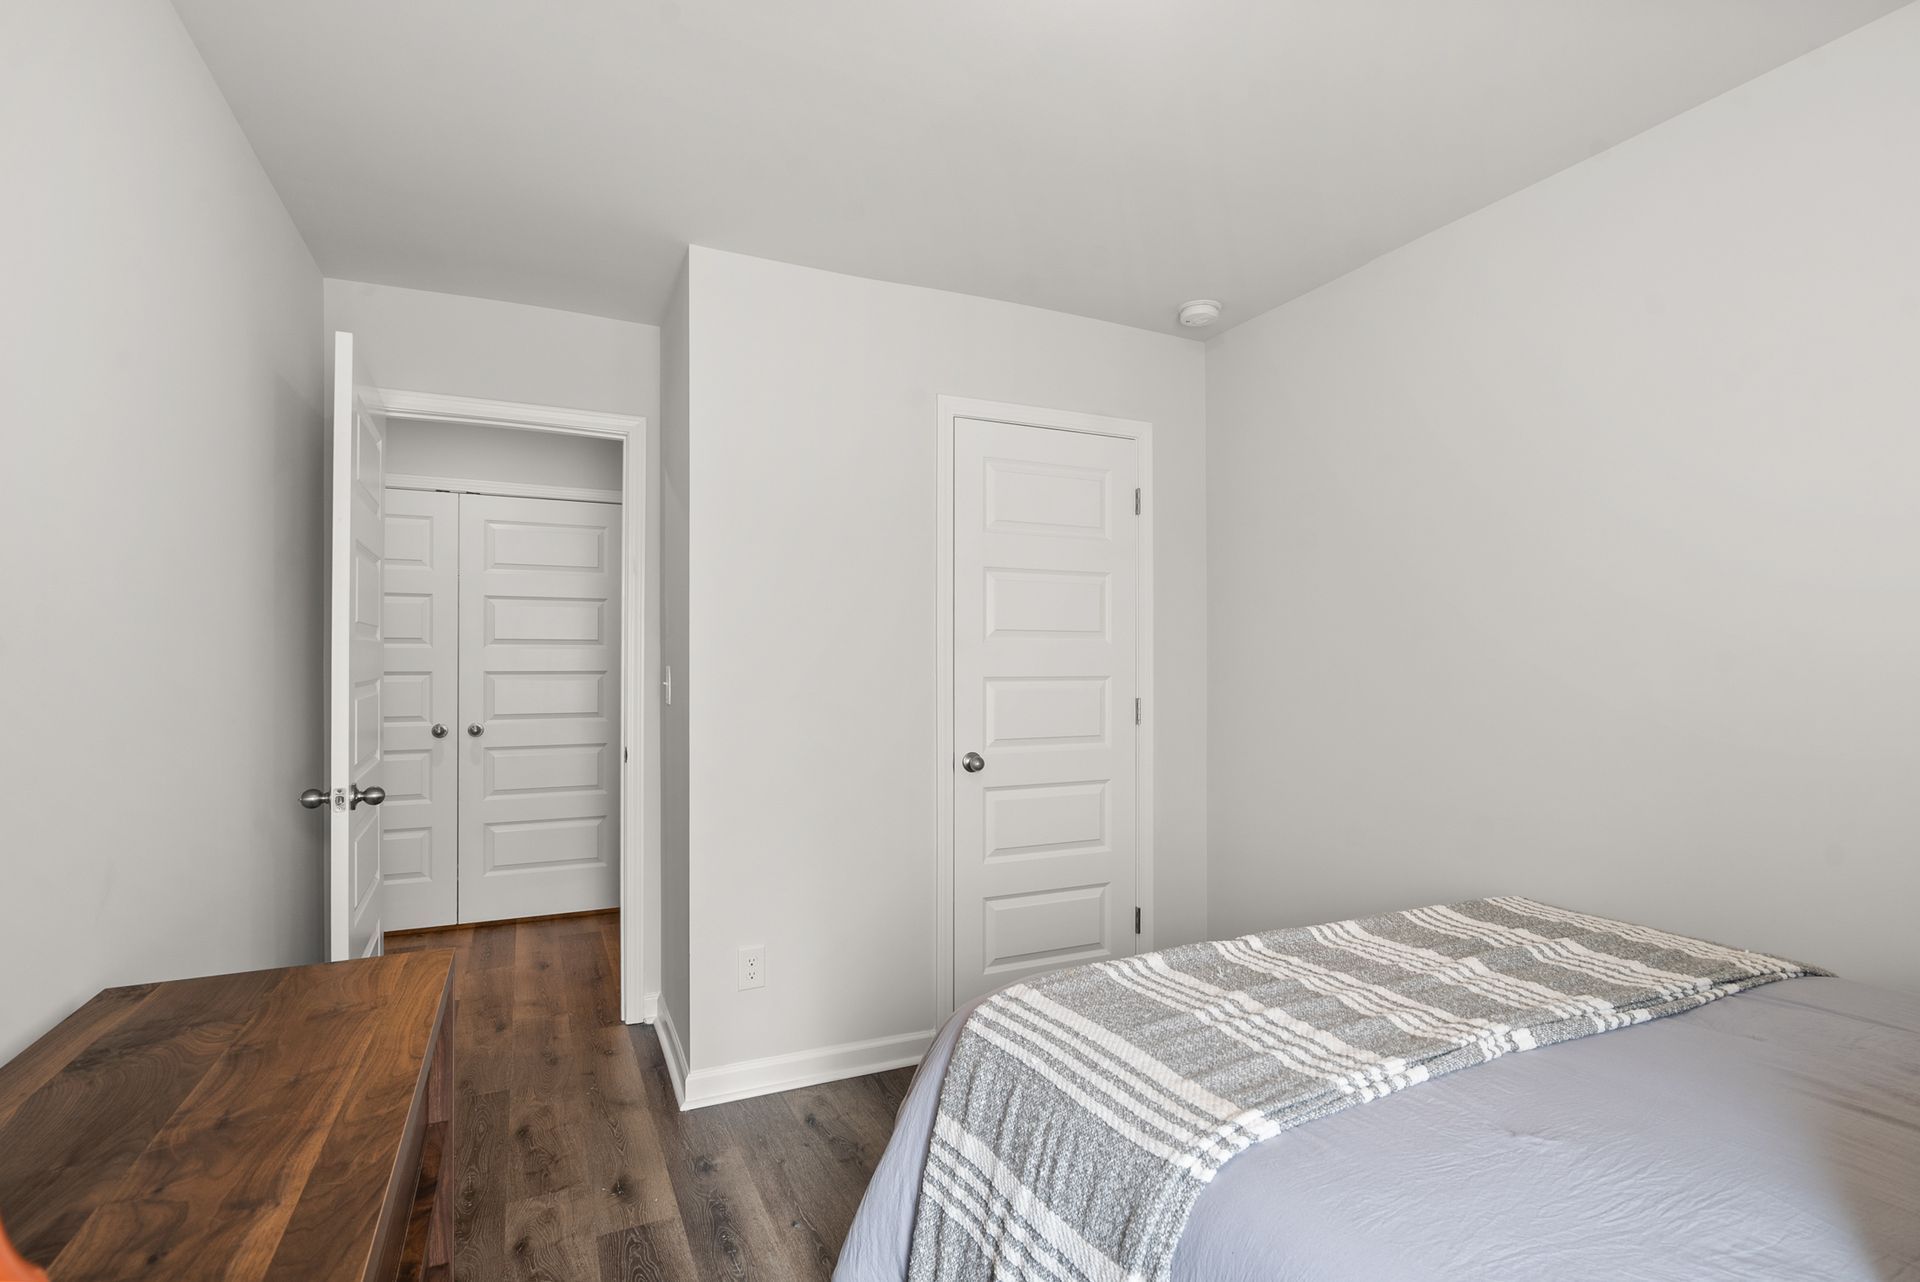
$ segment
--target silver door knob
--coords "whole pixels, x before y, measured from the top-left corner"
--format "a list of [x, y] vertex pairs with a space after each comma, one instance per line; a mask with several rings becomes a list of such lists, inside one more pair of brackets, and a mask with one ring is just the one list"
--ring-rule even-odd
[[356, 808], [363, 803], [372, 806], [380, 806], [386, 798], [386, 793], [383, 787], [374, 786], [363, 789], [354, 784], [350, 796], [350, 809]]
[[467, 728], [467, 732], [470, 736], [477, 737], [481, 736], [484, 732], [484, 727], [477, 723], [470, 723]]
[[328, 800], [328, 795], [324, 790], [309, 788], [300, 794], [298, 800], [303, 807], [310, 809], [320, 808], [326, 805]]
[[432, 737], [439, 739], [447, 737], [449, 732], [447, 727], [441, 723], [435, 723], [431, 729], [431, 733]]
[[982, 771], [986, 764], [983, 757], [976, 752], [970, 751], [963, 756], [961, 763], [964, 770], [970, 773], [976, 773]]

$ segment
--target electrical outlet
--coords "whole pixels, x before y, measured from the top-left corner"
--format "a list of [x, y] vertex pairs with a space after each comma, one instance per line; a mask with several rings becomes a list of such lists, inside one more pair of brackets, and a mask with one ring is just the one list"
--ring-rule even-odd
[[761, 988], [765, 986], [765, 945], [742, 946], [738, 953], [738, 989], [743, 990]]

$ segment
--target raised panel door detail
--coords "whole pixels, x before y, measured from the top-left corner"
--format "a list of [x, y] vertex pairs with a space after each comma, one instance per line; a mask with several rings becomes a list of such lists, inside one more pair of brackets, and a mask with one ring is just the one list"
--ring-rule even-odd
[[352, 624], [357, 638], [377, 642], [381, 637], [381, 624], [384, 600], [382, 589], [381, 557], [378, 549], [356, 542], [353, 554], [352, 579]]
[[384, 831], [380, 849], [381, 875], [384, 889], [430, 884], [434, 875], [432, 852], [432, 830], [428, 828], [398, 829], [388, 828]]
[[985, 938], [985, 970], [989, 975], [1095, 961], [1113, 955], [1107, 941], [1109, 926], [1108, 887], [1097, 885], [995, 897], [983, 902], [982, 928]]
[[349, 739], [355, 761], [370, 766], [378, 761], [381, 750], [381, 683], [377, 674], [372, 680], [356, 686], [352, 689], [349, 718]]
[[351, 847], [352, 889], [352, 902], [356, 915], [370, 907], [380, 886], [380, 858], [381, 830], [377, 824], [358, 825], [352, 836]]
[[388, 750], [385, 755], [384, 770], [387, 805], [399, 805], [409, 801], [433, 801], [432, 770], [431, 750]]
[[1109, 724], [1110, 680], [1104, 676], [1051, 678], [1031, 677], [994, 677], [985, 682], [986, 712], [986, 745], [995, 748], [1039, 748], [1106, 744]]
[[986, 789], [986, 858], [990, 860], [1018, 856], [1103, 851], [1107, 844], [1107, 784], [1103, 781], [1084, 782], [994, 787]]
[[356, 408], [355, 421], [358, 438], [355, 445], [353, 475], [356, 492], [355, 501], [368, 505], [379, 521], [385, 483], [384, 464], [385, 427], [382, 417], [361, 406]]
[[1107, 574], [1099, 572], [990, 568], [986, 571], [985, 630], [986, 637], [1105, 636], [1108, 621]]
[[430, 516], [394, 514], [389, 500], [385, 523], [384, 567], [430, 567], [433, 563], [433, 520]]
[[1051, 465], [996, 458], [986, 460], [985, 503], [985, 528], [990, 532], [1035, 533], [1059, 536], [1100, 537], [1108, 533], [1110, 474], [1106, 469]]
[[498, 797], [514, 794], [549, 794], [600, 790], [605, 776], [608, 745], [603, 744], [573, 744], [486, 749], [487, 796]]
[[606, 600], [488, 596], [485, 600], [485, 639], [488, 644], [536, 644], [540, 645], [597, 644], [606, 640]]
[[486, 674], [483, 709], [488, 719], [563, 719], [598, 716], [607, 703], [608, 674], [603, 672], [499, 672]]
[[606, 568], [610, 530], [604, 527], [543, 522], [518, 522], [496, 521], [487, 526], [487, 569], [602, 571]]
[[389, 729], [397, 723], [409, 722], [425, 724], [432, 720], [434, 677], [430, 672], [403, 672], [388, 672], [383, 681], [383, 707], [384, 719]]
[[432, 597], [424, 593], [389, 593], [384, 594], [382, 621], [385, 640], [390, 643], [432, 644]]
[[485, 872], [489, 874], [600, 868], [606, 865], [606, 830], [610, 817], [598, 815], [578, 818], [489, 823], [485, 831]]

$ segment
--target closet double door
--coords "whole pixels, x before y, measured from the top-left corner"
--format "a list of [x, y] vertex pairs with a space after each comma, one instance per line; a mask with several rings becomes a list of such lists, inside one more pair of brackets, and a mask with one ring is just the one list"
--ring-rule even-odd
[[389, 488], [385, 510], [383, 747], [386, 785], [380, 864], [386, 929], [405, 929], [605, 909], [618, 904], [620, 506], [613, 504]]

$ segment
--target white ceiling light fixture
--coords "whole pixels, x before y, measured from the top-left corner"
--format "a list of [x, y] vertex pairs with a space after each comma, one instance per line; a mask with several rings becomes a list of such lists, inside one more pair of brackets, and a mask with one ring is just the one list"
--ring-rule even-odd
[[1217, 321], [1221, 314], [1221, 307], [1218, 301], [1209, 299], [1188, 301], [1180, 307], [1178, 314], [1179, 321], [1184, 327], [1201, 328], [1211, 325]]

